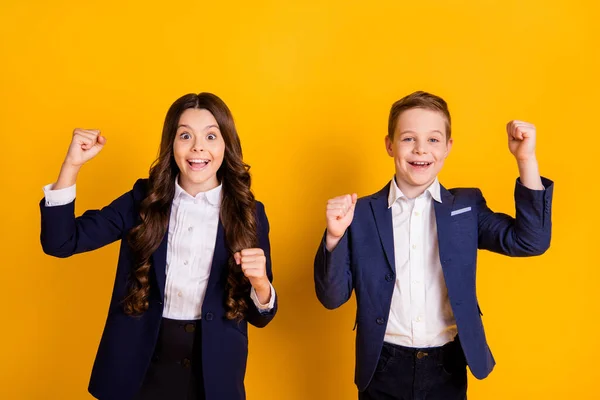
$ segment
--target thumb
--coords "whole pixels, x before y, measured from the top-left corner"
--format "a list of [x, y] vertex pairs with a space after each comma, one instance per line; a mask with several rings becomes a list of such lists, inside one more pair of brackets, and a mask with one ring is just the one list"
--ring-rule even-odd
[[233, 254], [234, 259], [237, 265], [239, 265], [241, 262], [241, 256], [240, 252], [237, 252]]
[[97, 139], [97, 144], [101, 146], [104, 146], [106, 144], [107, 138], [104, 136], [99, 135]]
[[355, 193], [354, 192], [351, 196], [352, 203], [350, 209], [350, 210], [354, 211], [357, 201], [357, 194]]

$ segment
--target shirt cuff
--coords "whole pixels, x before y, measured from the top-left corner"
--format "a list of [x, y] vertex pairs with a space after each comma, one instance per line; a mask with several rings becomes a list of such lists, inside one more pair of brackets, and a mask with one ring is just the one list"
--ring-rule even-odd
[[70, 203], [74, 201], [76, 196], [76, 184], [66, 188], [56, 190], [52, 190], [53, 184], [49, 184], [45, 186], [44, 185], [43, 189], [45, 197], [45, 203], [46, 207], [62, 206]]
[[271, 311], [274, 307], [276, 294], [274, 288], [271, 283], [270, 286], [270, 301], [266, 304], [261, 304], [259, 300], [255, 290], [252, 286], [250, 296], [255, 305], [259, 311], [265, 313]]

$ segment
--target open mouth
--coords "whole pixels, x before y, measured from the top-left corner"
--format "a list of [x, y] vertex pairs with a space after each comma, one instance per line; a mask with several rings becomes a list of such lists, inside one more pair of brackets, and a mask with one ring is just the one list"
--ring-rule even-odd
[[210, 160], [204, 159], [190, 159], [186, 161], [188, 162], [188, 164], [192, 170], [196, 171], [204, 169], [210, 162]]
[[413, 168], [421, 170], [427, 169], [429, 166], [433, 164], [432, 162], [422, 161], [414, 161], [412, 162], [408, 162]]

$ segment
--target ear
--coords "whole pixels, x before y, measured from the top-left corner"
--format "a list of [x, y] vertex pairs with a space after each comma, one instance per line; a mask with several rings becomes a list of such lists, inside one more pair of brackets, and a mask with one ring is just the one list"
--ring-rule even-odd
[[390, 157], [392, 157], [394, 156], [392, 146], [393, 146], [393, 142], [387, 134], [385, 137], [385, 144], [387, 152]]
[[447, 147], [445, 155], [445, 158], [447, 158], [452, 148], [453, 143], [453, 139], [451, 137], [447, 142]]

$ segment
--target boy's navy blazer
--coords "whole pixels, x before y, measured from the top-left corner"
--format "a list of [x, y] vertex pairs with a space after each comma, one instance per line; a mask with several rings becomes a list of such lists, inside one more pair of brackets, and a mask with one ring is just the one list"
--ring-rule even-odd
[[[143, 315], [136, 317], [126, 315], [121, 304], [127, 294], [128, 282], [134, 261], [134, 256], [126, 238], [129, 231], [140, 223], [139, 208], [141, 201], [146, 197], [148, 181], [140, 178], [134, 185], [133, 189], [102, 209], [86, 211], [82, 216], [74, 218], [74, 202], [62, 206], [46, 207], [44, 199], [40, 202], [41, 214], [41, 243], [45, 253], [59, 257], [65, 257], [99, 248], [115, 241], [121, 240], [119, 256], [113, 292], [104, 331], [98, 349], [89, 385], [89, 392], [99, 399], [116, 400], [130, 400], [137, 394], [151, 360], [157, 340], [161, 323], [166, 275], [167, 232], [158, 248], [153, 254], [150, 275], [150, 287], [149, 308]], [[248, 297], [249, 309], [246, 319], [239, 323], [225, 318], [225, 290], [229, 252], [226, 246], [223, 226], [219, 220], [216, 243], [208, 285], [202, 307], [201, 331], [204, 386], [207, 400], [244, 400], [244, 380], [248, 348], [247, 323], [260, 327], [266, 326], [277, 312], [277, 301], [272, 311], [260, 313]], [[259, 245], [265, 252], [268, 278], [272, 281], [268, 220], [262, 203], [256, 201]]]
[[[476, 294], [476, 262], [478, 249], [484, 249], [511, 256], [532, 256], [544, 253], [549, 247], [551, 235], [551, 208], [553, 181], [542, 178], [545, 190], [530, 190], [517, 181], [515, 189], [516, 218], [500, 213], [494, 213], [488, 208], [480, 189], [463, 188], [447, 190], [441, 186], [441, 203], [434, 201], [440, 259], [451, 307], [457, 324], [458, 332], [465, 357], [471, 371], [476, 378], [483, 379], [492, 371], [495, 361], [487, 344]], [[357, 302], [357, 323], [355, 381], [360, 391], [365, 390], [373, 376], [383, 344], [396, 277], [392, 217], [388, 204], [389, 184], [373, 195], [359, 199], [356, 205], [353, 221], [332, 253], [326, 250], [324, 237], [315, 257], [314, 276], [316, 293], [321, 303], [329, 309], [337, 308], [348, 300], [354, 289]]]

